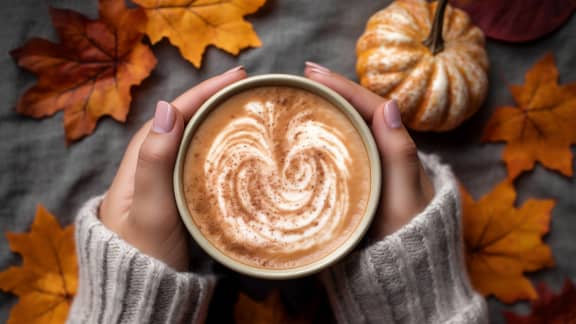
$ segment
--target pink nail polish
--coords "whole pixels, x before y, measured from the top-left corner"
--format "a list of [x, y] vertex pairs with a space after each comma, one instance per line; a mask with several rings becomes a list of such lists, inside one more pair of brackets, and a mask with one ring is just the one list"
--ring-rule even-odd
[[157, 133], [163, 134], [169, 132], [173, 129], [175, 121], [175, 115], [174, 108], [167, 102], [163, 101], [159, 101], [157, 104], [152, 126], [152, 130]]
[[238, 65], [240, 66], [237, 66], [223, 73], [223, 74], [227, 74], [236, 72], [242, 70], [244, 70], [244, 67], [242, 65]]
[[384, 118], [388, 127], [392, 129], [396, 129], [402, 127], [402, 122], [401, 115], [396, 102], [394, 99], [391, 100], [385, 103], [384, 110]]
[[330, 74], [331, 71], [327, 68], [314, 62], [306, 61], [305, 63], [306, 67], [310, 69], [311, 71], [323, 74]]

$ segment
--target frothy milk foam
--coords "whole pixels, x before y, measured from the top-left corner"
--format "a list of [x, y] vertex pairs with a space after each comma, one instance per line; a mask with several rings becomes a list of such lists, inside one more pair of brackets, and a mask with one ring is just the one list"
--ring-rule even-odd
[[352, 124], [343, 113], [323, 98], [301, 89], [281, 86], [254, 88], [235, 95], [215, 108], [197, 130], [188, 149], [184, 170], [185, 197], [193, 221], [208, 240], [223, 253], [247, 265], [273, 269], [286, 269], [305, 265], [321, 259], [342, 244], [354, 230], [364, 215], [370, 192], [370, 170], [368, 154], [361, 138]]

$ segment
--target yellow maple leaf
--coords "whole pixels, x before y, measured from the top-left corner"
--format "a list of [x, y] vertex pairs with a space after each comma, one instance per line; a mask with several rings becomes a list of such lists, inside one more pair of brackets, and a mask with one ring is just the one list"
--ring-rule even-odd
[[69, 309], [77, 289], [78, 275], [77, 261], [75, 250], [73, 226], [60, 227], [55, 217], [48, 212], [43, 206], [39, 205], [29, 233], [6, 233], [12, 251], [22, 255], [22, 266], [13, 266], [0, 273], [0, 290], [12, 293], [20, 297], [18, 302], [12, 309], [7, 323], [24, 323], [28, 324], [41, 323], [45, 324], [56, 323], [64, 323], [68, 315]]
[[537, 294], [531, 282], [524, 276], [524, 272], [534, 271], [555, 265], [551, 250], [542, 240], [542, 236], [548, 233], [551, 213], [555, 204], [554, 200], [527, 199], [520, 208], [515, 208], [516, 192], [510, 181], [504, 181], [498, 185], [490, 192], [476, 201], [462, 187], [463, 228], [466, 251], [466, 263], [471, 280], [475, 288], [485, 296], [493, 295], [504, 302], [509, 303], [522, 299], [537, 299]]
[[179, 48], [182, 55], [196, 67], [201, 67], [202, 57], [206, 46], [213, 45], [234, 55], [238, 54], [241, 49], [248, 47], [261, 47], [261, 42], [250, 23], [243, 19], [243, 16], [253, 13], [264, 4], [266, 0], [133, 0], [145, 10], [148, 20], [144, 30], [154, 44], [160, 41], [163, 37], [167, 37], [173, 45]]

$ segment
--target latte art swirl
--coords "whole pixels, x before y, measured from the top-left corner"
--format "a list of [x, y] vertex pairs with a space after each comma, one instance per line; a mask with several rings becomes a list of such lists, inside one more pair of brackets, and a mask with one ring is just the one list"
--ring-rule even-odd
[[270, 246], [275, 252], [286, 253], [308, 249], [313, 245], [322, 244], [331, 239], [349, 207], [348, 187], [350, 156], [339, 131], [310, 118], [311, 112], [306, 110], [297, 113], [288, 123], [287, 129], [278, 129], [277, 119], [282, 112], [282, 107], [277, 108], [274, 102], [249, 102], [245, 107], [247, 115], [232, 121], [219, 134], [210, 147], [204, 167], [207, 175], [206, 188], [217, 198], [219, 214], [223, 221], [222, 225], [237, 229], [231, 232], [234, 241], [241, 241], [248, 246]]
[[272, 269], [287, 269], [305, 265], [321, 259], [345, 242], [363, 218], [370, 193], [370, 166], [366, 148], [358, 132], [344, 113], [323, 98], [301, 89], [277, 86], [250, 89], [228, 98], [212, 110], [195, 132], [189, 146], [183, 171], [186, 202], [192, 219], [203, 236], [217, 249], [228, 256], [248, 265]]

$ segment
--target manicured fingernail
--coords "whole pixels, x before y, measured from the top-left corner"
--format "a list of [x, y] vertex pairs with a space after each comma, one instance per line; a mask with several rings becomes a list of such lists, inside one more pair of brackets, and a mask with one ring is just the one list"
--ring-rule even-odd
[[236, 72], [242, 70], [244, 70], [244, 67], [242, 65], [238, 65], [240, 66], [237, 66], [223, 73], [223, 74], [227, 74]]
[[175, 122], [175, 112], [173, 107], [167, 102], [163, 101], [159, 101], [157, 104], [155, 113], [153, 121], [152, 130], [157, 133], [161, 134], [170, 132], [174, 126]]
[[400, 128], [402, 125], [401, 115], [396, 102], [394, 99], [385, 103], [384, 112], [384, 118], [388, 127], [393, 129]]
[[313, 72], [316, 72], [322, 74], [329, 74], [331, 71], [327, 68], [314, 62], [306, 61], [305, 63], [306, 67], [310, 68]]

